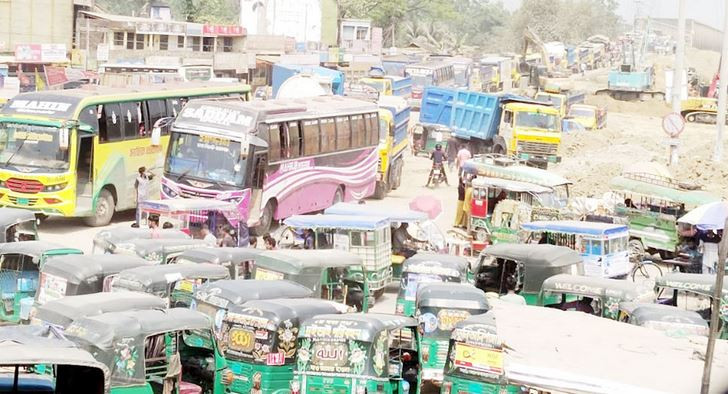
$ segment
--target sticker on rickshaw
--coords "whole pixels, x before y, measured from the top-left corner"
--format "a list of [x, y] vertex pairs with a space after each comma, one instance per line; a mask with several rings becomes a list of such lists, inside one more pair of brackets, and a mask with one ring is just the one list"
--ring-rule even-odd
[[437, 329], [438, 325], [438, 318], [432, 313], [423, 313], [419, 318], [419, 321], [423, 326], [425, 333], [432, 333]]
[[273, 366], [280, 366], [285, 364], [285, 355], [282, 351], [277, 353], [268, 353], [266, 359], [266, 365]]
[[256, 271], [255, 278], [253, 279], [260, 280], [280, 280], [284, 278], [284, 274], [280, 273], [259, 268], [257, 268]]
[[485, 348], [461, 343], [456, 343], [454, 363], [457, 367], [488, 373], [497, 374], [503, 374], [503, 354], [502, 350]]
[[232, 328], [229, 333], [229, 340], [228, 344], [229, 348], [236, 351], [245, 352], [249, 352], [253, 350], [255, 343], [255, 334], [251, 331], [238, 328]]
[[458, 323], [470, 317], [470, 313], [467, 311], [461, 310], [443, 309], [438, 312], [437, 320], [438, 324], [438, 328], [443, 331], [448, 331], [453, 330]]
[[38, 297], [38, 302], [42, 304], [50, 301], [59, 299], [65, 296], [67, 288], [67, 280], [63, 278], [54, 275], [43, 273], [40, 279], [40, 289]]
[[312, 350], [313, 356], [312, 360], [314, 364], [327, 367], [342, 367], [347, 364], [348, 354], [348, 348], [345, 342], [332, 342], [328, 343], [315, 343]]

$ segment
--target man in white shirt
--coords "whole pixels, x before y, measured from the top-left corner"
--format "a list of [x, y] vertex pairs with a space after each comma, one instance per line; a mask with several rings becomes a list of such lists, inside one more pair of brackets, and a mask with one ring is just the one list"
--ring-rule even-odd
[[149, 187], [150, 182], [154, 175], [150, 173], [146, 173], [146, 168], [143, 166], [138, 169], [138, 174], [135, 180], [134, 186], [136, 191], [137, 202], [136, 219], [136, 227], [140, 227], [141, 217], [141, 211], [139, 206], [140, 202], [148, 199]]

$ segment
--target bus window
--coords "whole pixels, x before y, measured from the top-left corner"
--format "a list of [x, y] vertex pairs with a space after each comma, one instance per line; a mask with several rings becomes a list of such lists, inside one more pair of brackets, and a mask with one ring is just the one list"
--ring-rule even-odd
[[288, 125], [290, 152], [290, 158], [294, 158], [298, 157], [302, 155], [302, 150], [303, 144], [299, 126], [299, 122], [289, 122]]
[[604, 243], [600, 240], [591, 240], [591, 250], [590, 254], [593, 255], [602, 255], [602, 243]]
[[266, 163], [266, 157], [264, 152], [260, 153], [256, 152], [254, 158], [253, 166], [253, 170], [252, 187], [257, 188], [262, 188], [264, 183]]
[[582, 239], [581, 242], [580, 249], [580, 253], [583, 254], [587, 254], [588, 251], [590, 251], [590, 241], [587, 239]]
[[278, 132], [280, 143], [280, 154], [281, 158], [290, 158], [290, 146], [288, 132], [287, 127], [285, 123], [280, 124], [276, 125]]
[[309, 120], [303, 122], [304, 151], [304, 155], [308, 156], [311, 155], [316, 155], [319, 151], [319, 137], [318, 120]]
[[351, 129], [350, 122], [348, 117], [336, 117], [336, 131], [337, 150], [351, 149]]
[[321, 153], [335, 152], [336, 148], [336, 132], [335, 123], [333, 118], [325, 118], [320, 120], [321, 136]]
[[363, 115], [355, 115], [351, 117], [352, 123], [352, 148], [359, 148], [365, 146], [366, 128], [366, 124]]
[[273, 163], [281, 158], [280, 137], [279, 131], [277, 125], [275, 124], [273, 125], [269, 125], [268, 129], [269, 133], [269, 153], [270, 159]]
[[117, 141], [122, 139], [122, 128], [121, 109], [120, 104], [107, 104], [103, 106], [102, 113], [102, 118], [104, 119], [103, 126], [100, 124], [99, 134], [101, 142]]
[[97, 113], [96, 106], [90, 106], [85, 108], [81, 111], [79, 115], [79, 119], [80, 123], [90, 126], [94, 130], [98, 130], [99, 126], [99, 121]]
[[121, 112], [123, 116], [123, 123], [124, 139], [133, 139], [138, 138], [144, 135], [145, 131], [140, 121], [140, 103], [136, 102], [121, 103]]
[[168, 116], [172, 116], [176, 117], [178, 113], [181, 109], [183, 105], [180, 99], [167, 99], [167, 112]]
[[[166, 103], [162, 100], [149, 100], [145, 102], [147, 110], [146, 120], [148, 119], [146, 126], [148, 130], [152, 130], [155, 124], [158, 120], [167, 116]], [[161, 134], [164, 135], [169, 134], [170, 127], [169, 126], [161, 128]]]

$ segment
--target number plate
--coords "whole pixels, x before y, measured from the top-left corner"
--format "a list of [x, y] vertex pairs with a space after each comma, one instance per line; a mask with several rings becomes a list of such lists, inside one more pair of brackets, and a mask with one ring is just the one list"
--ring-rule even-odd
[[29, 200], [26, 198], [18, 198], [17, 201], [19, 205], [27, 205], [29, 204]]

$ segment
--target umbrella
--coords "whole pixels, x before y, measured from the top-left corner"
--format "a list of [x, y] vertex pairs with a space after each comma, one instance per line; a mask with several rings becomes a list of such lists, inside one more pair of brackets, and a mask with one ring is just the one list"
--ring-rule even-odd
[[699, 206], [678, 219], [678, 223], [683, 223], [693, 225], [697, 227], [701, 230], [719, 230], [724, 228], [725, 221], [728, 216], [728, 202], [718, 201]]
[[428, 215], [429, 219], [435, 219], [442, 211], [442, 205], [439, 199], [432, 196], [419, 196], [410, 201], [409, 208], [414, 211], [422, 212]]

